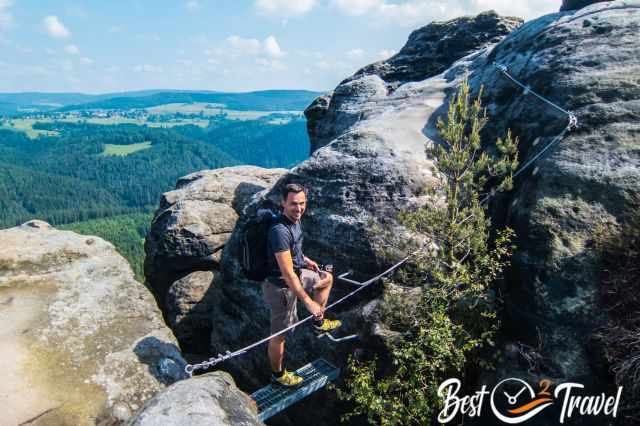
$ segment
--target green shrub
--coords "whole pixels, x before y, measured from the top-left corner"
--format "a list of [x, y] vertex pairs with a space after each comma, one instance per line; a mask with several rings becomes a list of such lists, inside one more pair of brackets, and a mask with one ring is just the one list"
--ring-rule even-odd
[[492, 287], [508, 263], [512, 250], [513, 231], [507, 228], [497, 231], [494, 240], [490, 240], [490, 224], [481, 201], [481, 192], [488, 185], [499, 191], [511, 189], [513, 172], [517, 169], [517, 140], [508, 131], [506, 138], [497, 140], [495, 146], [497, 154], [492, 157], [481, 145], [480, 132], [488, 121], [481, 103], [481, 92], [474, 101], [470, 101], [470, 89], [466, 78], [449, 106], [446, 120], [439, 119], [437, 125], [441, 140], [426, 149], [427, 155], [436, 161], [432, 173], [442, 183], [426, 190], [433, 202], [415, 211], [405, 211], [399, 215], [399, 221], [416, 233], [428, 237], [433, 245], [412, 258], [397, 276], [402, 285], [419, 288], [418, 300], [409, 304], [400, 293], [385, 291], [381, 312], [382, 321], [397, 331], [399, 337], [389, 344], [389, 362], [384, 363], [375, 357], [369, 361], [350, 358], [345, 388], [338, 391], [340, 397], [353, 403], [353, 410], [342, 417], [344, 421], [361, 414], [372, 424], [392, 425], [429, 424], [442, 406], [437, 390], [440, 383], [447, 378], [464, 376], [467, 368], [491, 368], [491, 355], [496, 355], [493, 339], [499, 324], [496, 312], [496, 301]]

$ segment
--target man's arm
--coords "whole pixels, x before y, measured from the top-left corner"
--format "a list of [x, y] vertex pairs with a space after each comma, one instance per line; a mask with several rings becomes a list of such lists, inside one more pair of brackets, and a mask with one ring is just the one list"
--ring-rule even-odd
[[314, 261], [307, 257], [303, 255], [303, 259], [308, 267], [312, 270], [319, 272], [319, 265]]
[[310, 297], [304, 290], [297, 275], [295, 273], [293, 267], [293, 263], [290, 250], [285, 250], [287, 251], [276, 252], [275, 255], [280, 271], [285, 282], [298, 298], [304, 303], [307, 308], [314, 316], [319, 317], [322, 315], [323, 308]]

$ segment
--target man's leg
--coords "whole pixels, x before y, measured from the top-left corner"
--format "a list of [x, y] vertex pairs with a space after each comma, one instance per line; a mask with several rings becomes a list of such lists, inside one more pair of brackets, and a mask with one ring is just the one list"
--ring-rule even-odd
[[284, 335], [279, 335], [269, 340], [268, 347], [268, 355], [272, 372], [281, 372], [283, 367], [283, 362], [285, 346], [285, 339]]
[[[286, 288], [277, 287], [272, 284], [265, 281], [263, 285], [263, 292], [264, 298], [270, 307], [271, 313], [271, 323], [270, 332], [273, 334], [291, 325], [297, 321], [296, 298], [292, 291]], [[285, 386], [296, 386], [302, 382], [303, 378], [294, 374], [285, 372], [284, 363], [285, 335], [283, 334], [271, 338], [268, 343], [267, 353], [272, 373], [272, 380]]]
[[324, 271], [320, 273], [320, 278], [317, 282], [313, 287], [314, 291], [313, 296], [314, 301], [315, 301], [323, 307], [326, 307], [329, 297], [333, 282], [333, 277], [331, 273], [325, 272]]
[[[324, 271], [319, 274], [309, 270], [303, 269], [301, 274], [303, 278], [305, 290], [312, 296], [313, 300], [323, 307], [326, 307], [333, 283], [333, 275]], [[324, 314], [321, 318], [313, 320], [313, 325], [317, 331], [330, 331], [339, 328], [342, 323], [338, 320], [332, 320], [324, 318]]]

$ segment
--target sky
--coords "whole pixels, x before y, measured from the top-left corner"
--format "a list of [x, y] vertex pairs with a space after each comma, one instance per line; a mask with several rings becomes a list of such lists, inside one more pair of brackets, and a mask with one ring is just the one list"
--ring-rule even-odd
[[361, 67], [392, 55], [404, 45], [411, 31], [430, 23], [492, 9], [503, 15], [520, 16], [527, 20], [559, 10], [560, 0], [198, 0], [0, 0], [0, 93], [29, 91], [102, 93], [149, 89], [180, 89], [237, 92], [272, 89], [300, 89], [328, 91]]

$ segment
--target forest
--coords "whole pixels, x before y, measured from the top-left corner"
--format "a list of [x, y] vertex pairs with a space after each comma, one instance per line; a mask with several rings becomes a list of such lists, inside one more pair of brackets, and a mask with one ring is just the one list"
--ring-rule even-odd
[[129, 124], [102, 125], [83, 122], [36, 122], [32, 129], [54, 131], [55, 135], [42, 134], [32, 139], [23, 132], [0, 128], [0, 229], [16, 226], [32, 219], [43, 220], [60, 229], [69, 229], [85, 234], [97, 235], [113, 243], [130, 262], [138, 278], [142, 279], [143, 242], [162, 193], [174, 189], [178, 178], [197, 171], [246, 164], [267, 167], [292, 167], [309, 156], [309, 145], [304, 118], [294, 115], [274, 125], [274, 117], [267, 116], [254, 120], [212, 120], [207, 128], [189, 125], [160, 128]]

